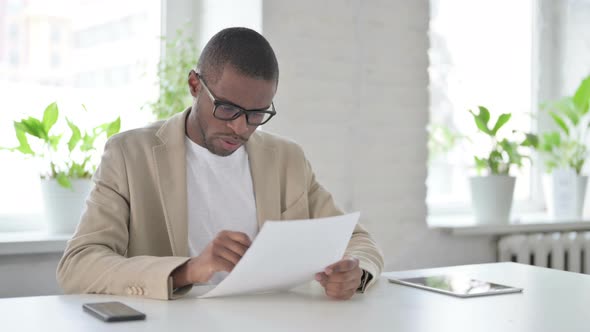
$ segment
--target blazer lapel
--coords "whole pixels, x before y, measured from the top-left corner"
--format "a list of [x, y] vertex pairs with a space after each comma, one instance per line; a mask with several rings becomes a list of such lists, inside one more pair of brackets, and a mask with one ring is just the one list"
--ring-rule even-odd
[[250, 167], [256, 204], [258, 225], [260, 229], [266, 220], [280, 220], [280, 181], [277, 157], [276, 152], [274, 148], [266, 145], [262, 136], [258, 131], [255, 131], [246, 144]]
[[182, 113], [175, 115], [163, 124], [156, 134], [164, 144], [158, 145], [153, 147], [153, 153], [156, 165], [159, 187], [159, 191], [160, 199], [163, 204], [165, 219], [172, 250], [174, 256], [188, 256], [188, 227], [187, 196], [185, 147], [185, 121], [190, 109], [190, 108]]

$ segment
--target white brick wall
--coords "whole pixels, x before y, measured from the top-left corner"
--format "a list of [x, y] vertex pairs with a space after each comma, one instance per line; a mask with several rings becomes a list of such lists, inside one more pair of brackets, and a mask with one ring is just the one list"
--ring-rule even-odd
[[561, 0], [565, 1], [566, 9], [564, 12], [565, 16], [563, 20], [565, 33], [564, 44], [564, 53], [562, 65], [563, 81], [562, 94], [567, 95], [572, 95], [583, 78], [590, 75], [590, 0]]
[[281, 70], [279, 88], [275, 103], [279, 114], [265, 129], [293, 138], [303, 146], [321, 182], [331, 191], [346, 210], [361, 210], [364, 221], [385, 252], [387, 270], [494, 261], [496, 249], [491, 238], [456, 238], [428, 230], [426, 226], [426, 126], [428, 119], [427, 66], [429, 6], [427, 0], [413, 1], [313, 1], [309, 0], [293, 1], [278, 0], [263, 2], [263, 31], [277, 53]]

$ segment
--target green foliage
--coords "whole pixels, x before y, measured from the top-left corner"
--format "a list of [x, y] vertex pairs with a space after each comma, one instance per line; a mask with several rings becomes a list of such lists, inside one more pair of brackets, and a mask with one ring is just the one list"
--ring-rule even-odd
[[581, 82], [573, 96], [564, 97], [557, 100], [546, 103], [541, 106], [542, 110], [547, 111], [557, 126], [558, 130], [543, 133], [538, 148], [544, 156], [546, 169], [549, 173], [555, 168], [571, 168], [575, 170], [577, 174], [581, 174], [582, 169], [588, 156], [589, 151], [586, 146], [590, 121], [589, 111], [590, 109], [590, 76], [586, 76]]
[[477, 114], [471, 110], [468, 111], [472, 114], [476, 126], [479, 132], [483, 133], [491, 139], [492, 145], [490, 152], [484, 157], [478, 156], [474, 156], [475, 166], [479, 174], [485, 171], [490, 174], [508, 175], [512, 166], [523, 167], [523, 159], [531, 159], [528, 155], [523, 154], [522, 148], [527, 147], [536, 147], [539, 142], [537, 135], [526, 133], [524, 134], [525, 138], [519, 142], [505, 138], [499, 140], [498, 135], [499, 130], [511, 119], [511, 113], [505, 113], [500, 115], [494, 124], [490, 123], [490, 113], [488, 109], [482, 106], [478, 106], [479, 111]]
[[[120, 117], [112, 122], [99, 125], [88, 132], [83, 132], [70, 120], [66, 118], [67, 124], [70, 129], [71, 134], [67, 144], [67, 159], [59, 163], [51, 158], [60, 150], [63, 134], [53, 135], [52, 131], [59, 118], [59, 109], [55, 102], [48, 105], [44, 112], [42, 119], [31, 117], [14, 122], [15, 134], [20, 146], [9, 148], [0, 148], [6, 150], [15, 151], [49, 162], [49, 173], [47, 177], [56, 179], [60, 185], [66, 188], [71, 188], [71, 179], [90, 178], [96, 167], [90, 164], [92, 155], [95, 150], [94, 143], [97, 138], [104, 134], [107, 138], [119, 132], [120, 128]], [[35, 138], [41, 142], [40, 149], [34, 150], [31, 146], [28, 138]]]
[[165, 119], [179, 112], [183, 111], [192, 104], [192, 97], [189, 92], [188, 83], [188, 75], [191, 69], [196, 67], [199, 54], [195, 41], [190, 36], [186, 36], [180, 28], [176, 33], [175, 37], [169, 40], [163, 37], [162, 40], [165, 41], [165, 56], [159, 61], [157, 71], [159, 90], [159, 96], [157, 100], [147, 105], [158, 119]]
[[445, 155], [455, 148], [460, 141], [467, 138], [467, 137], [456, 132], [450, 128], [442, 124], [432, 124], [428, 126], [429, 138], [428, 142], [429, 158], [429, 162], [441, 156]]

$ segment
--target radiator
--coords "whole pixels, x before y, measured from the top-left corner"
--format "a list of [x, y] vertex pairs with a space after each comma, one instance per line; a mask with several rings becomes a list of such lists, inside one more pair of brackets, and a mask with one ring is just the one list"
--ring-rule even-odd
[[509, 261], [581, 273], [590, 274], [590, 232], [565, 232], [561, 233], [540, 233], [525, 235], [511, 235], [500, 238], [498, 245], [498, 255], [499, 261]]

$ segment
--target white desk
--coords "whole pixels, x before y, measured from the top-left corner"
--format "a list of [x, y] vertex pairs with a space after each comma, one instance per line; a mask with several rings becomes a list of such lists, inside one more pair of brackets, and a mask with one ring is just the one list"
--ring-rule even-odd
[[[546, 331], [556, 332], [590, 331], [590, 276], [511, 263], [496, 263], [445, 268], [388, 273], [384, 276], [434, 275], [443, 272], [465, 272], [475, 277], [525, 288], [524, 293], [463, 299], [389, 283], [384, 277], [364, 295], [355, 295], [350, 301], [333, 301], [326, 298], [318, 284], [310, 284], [286, 293], [207, 299], [184, 298], [176, 301], [162, 301], [120, 297], [93, 295], [56, 296], [0, 299], [0, 330], [5, 331], [186, 331], [355, 331], [410, 331], [414, 332], [461, 331]], [[147, 320], [138, 322], [104, 323], [83, 312], [81, 303], [107, 300], [119, 300], [147, 314]]]

